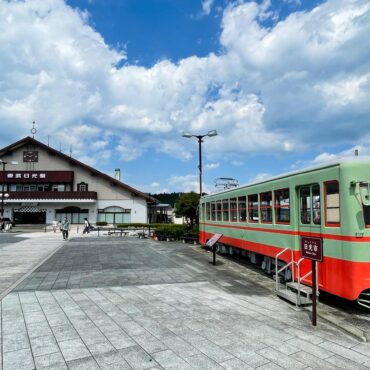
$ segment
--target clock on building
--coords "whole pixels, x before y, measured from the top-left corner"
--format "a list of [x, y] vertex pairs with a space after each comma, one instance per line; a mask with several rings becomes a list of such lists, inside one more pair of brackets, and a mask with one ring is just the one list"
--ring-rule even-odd
[[28, 151], [24, 151], [23, 154], [23, 162], [38, 162], [38, 151], [30, 150]]

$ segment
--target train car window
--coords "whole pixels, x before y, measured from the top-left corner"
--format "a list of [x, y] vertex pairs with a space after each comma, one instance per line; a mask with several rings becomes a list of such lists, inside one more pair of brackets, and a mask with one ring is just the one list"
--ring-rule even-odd
[[223, 216], [222, 217], [222, 221], [229, 221], [229, 200], [227, 199], [222, 201], [222, 207], [223, 213], [222, 211]]
[[362, 204], [364, 220], [365, 225], [368, 229], [370, 226], [370, 186], [368, 185], [361, 185], [360, 189], [361, 195]]
[[211, 204], [211, 220], [214, 221], [216, 220], [216, 204], [217, 203], [213, 202]]
[[248, 195], [248, 218], [249, 222], [255, 222], [255, 223], [259, 221], [258, 212], [258, 194]]
[[230, 221], [233, 222], [237, 222], [238, 220], [237, 200], [237, 198], [231, 198], [230, 201]]
[[211, 211], [210, 204], [208, 201], [206, 204], [206, 219], [208, 222], [211, 218]]
[[261, 222], [266, 223], [272, 223], [272, 193], [271, 191], [269, 192], [261, 193], [260, 196], [260, 208]]
[[205, 219], [205, 205], [203, 202], [201, 205], [201, 210], [200, 219], [204, 221]]
[[319, 225], [320, 225], [321, 221], [321, 217], [320, 200], [320, 190], [319, 185], [313, 185], [312, 188], [312, 201], [313, 219], [313, 223]]
[[289, 224], [290, 222], [290, 196], [289, 189], [283, 189], [279, 190], [275, 190], [275, 221], [276, 223], [280, 223]]
[[340, 204], [339, 189], [339, 185], [338, 181], [331, 181], [325, 183], [325, 226], [340, 226]]
[[311, 222], [311, 191], [310, 187], [304, 187], [300, 189], [300, 211], [301, 223], [304, 224], [310, 224]]
[[221, 201], [217, 201], [216, 206], [216, 217], [217, 221], [222, 221], [222, 203]]
[[243, 197], [238, 197], [238, 208], [239, 218], [239, 222], [245, 222], [246, 220], [246, 196], [241, 196]]
[[319, 185], [311, 185], [313, 186], [302, 187], [300, 190], [300, 215], [302, 224], [310, 224], [312, 223], [317, 225], [321, 225], [321, 210], [320, 193], [320, 189]]

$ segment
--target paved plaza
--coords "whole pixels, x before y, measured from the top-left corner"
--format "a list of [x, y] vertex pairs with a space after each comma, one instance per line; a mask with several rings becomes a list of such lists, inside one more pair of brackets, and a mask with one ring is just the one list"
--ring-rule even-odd
[[[277, 298], [272, 291], [273, 281], [262, 273], [222, 259], [216, 267], [210, 264], [211, 255], [198, 247], [185, 244], [160, 242], [129, 237], [122, 238], [73, 238], [59, 246], [60, 238], [51, 235], [53, 247], [49, 252], [54, 254], [42, 263], [1, 301], [1, 360], [3, 369], [226, 369], [370, 369], [370, 344], [362, 342], [319, 318], [318, 327], [312, 327], [307, 310], [297, 310], [289, 304]], [[10, 250], [20, 243], [35, 245], [36, 238], [9, 242], [2, 244]], [[40, 253], [40, 263], [45, 256]]]

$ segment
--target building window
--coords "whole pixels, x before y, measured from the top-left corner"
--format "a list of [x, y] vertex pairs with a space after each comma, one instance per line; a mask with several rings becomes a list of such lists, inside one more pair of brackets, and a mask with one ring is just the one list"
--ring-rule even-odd
[[290, 196], [289, 189], [282, 189], [280, 190], [276, 190], [275, 193], [275, 222], [278, 223], [289, 224], [290, 222]]
[[84, 218], [88, 218], [89, 213], [88, 209], [80, 209], [79, 207], [75, 207], [71, 206], [72, 207], [66, 207], [62, 209], [56, 209], [55, 214], [56, 212], [56, 220], [62, 222], [66, 216], [68, 220], [69, 220], [71, 224], [83, 224], [84, 222]]
[[222, 201], [222, 208], [223, 210], [222, 215], [223, 213], [222, 221], [227, 221], [228, 223], [229, 219], [229, 200], [227, 199]]
[[56, 191], [61, 192], [65, 191], [65, 184], [53, 184], [52, 187], [52, 191]]
[[237, 198], [231, 198], [230, 201], [230, 221], [233, 222], [237, 222], [238, 220], [238, 215], [237, 202]]
[[328, 181], [330, 182], [325, 182], [324, 186], [325, 190], [325, 222], [326, 226], [336, 227], [340, 227], [340, 206], [339, 185], [339, 181]]
[[260, 196], [260, 208], [261, 222], [264, 223], [272, 223], [272, 193], [271, 191], [269, 192], [261, 193]]
[[77, 191], [79, 191], [83, 192], [88, 191], [88, 185], [89, 184], [82, 182], [78, 184], [77, 185]]
[[248, 218], [249, 222], [255, 223], [259, 221], [258, 212], [258, 194], [248, 195]]
[[113, 207], [108, 207], [104, 209], [99, 209], [98, 212], [98, 221], [104, 221], [110, 224], [117, 224], [130, 223], [131, 221], [131, 209], [124, 209], [120, 207], [116, 206], [111, 206]]

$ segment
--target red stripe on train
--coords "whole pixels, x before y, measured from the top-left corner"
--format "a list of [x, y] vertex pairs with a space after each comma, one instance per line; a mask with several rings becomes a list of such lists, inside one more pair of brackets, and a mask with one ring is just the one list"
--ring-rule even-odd
[[370, 237], [361, 237], [340, 235], [320, 233], [305, 232], [296, 230], [268, 229], [270, 228], [259, 228], [247, 226], [242, 226], [221, 224], [217, 224], [201, 223], [201, 225], [213, 227], [225, 228], [234, 229], [238, 229], [252, 231], [264, 232], [280, 234], [298, 236], [311, 236], [320, 237], [324, 239], [357, 242], [370, 242]]

